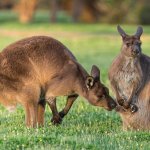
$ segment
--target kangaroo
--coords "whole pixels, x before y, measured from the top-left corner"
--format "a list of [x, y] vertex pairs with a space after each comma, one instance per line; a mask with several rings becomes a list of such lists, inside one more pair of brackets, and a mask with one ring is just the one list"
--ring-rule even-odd
[[150, 75], [150, 57], [143, 54], [142, 51], [141, 46], [141, 42], [140, 38], [143, 32], [143, 31], [142, 27], [138, 27], [136, 34], [131, 36], [126, 34], [124, 30], [119, 26], [117, 28], [122, 38], [123, 43], [122, 45], [120, 54], [118, 55], [112, 63], [109, 70], [109, 79], [113, 90], [115, 94], [118, 105], [116, 109], [120, 114], [122, 118], [123, 122], [123, 129], [127, 130], [128, 129], [133, 129], [137, 130], [144, 129], [150, 129]]
[[[89, 101], [92, 105], [97, 106], [103, 107], [108, 110], [112, 110], [116, 106], [116, 102], [110, 97], [108, 88], [103, 85], [100, 80], [100, 71], [97, 66], [93, 65], [91, 71], [91, 75], [89, 75], [85, 69], [79, 64], [74, 56], [63, 44], [56, 40], [50, 37], [44, 36], [34, 36], [16, 42], [10, 45], [3, 50], [0, 54], [0, 103], [11, 110], [15, 108], [18, 103], [22, 105], [25, 111], [25, 118], [26, 126], [30, 127], [43, 126], [44, 122], [44, 116], [46, 101], [50, 107], [52, 111], [53, 116], [51, 121], [55, 124], [60, 123], [62, 119], [68, 112], [76, 98], [80, 95]], [[57, 109], [56, 102], [56, 96], [68, 96], [66, 104], [63, 110], [59, 113]]]

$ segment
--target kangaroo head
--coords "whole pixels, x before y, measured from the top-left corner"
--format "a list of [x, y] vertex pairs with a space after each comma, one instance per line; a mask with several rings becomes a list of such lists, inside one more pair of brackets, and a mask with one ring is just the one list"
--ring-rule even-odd
[[116, 107], [116, 103], [109, 94], [109, 92], [108, 88], [103, 85], [100, 80], [100, 72], [99, 68], [94, 65], [93, 64], [91, 71], [91, 76], [88, 76], [86, 79], [86, 86], [88, 90], [87, 94], [87, 98], [89, 102], [93, 105], [103, 107], [108, 110], [111, 110]]
[[118, 31], [122, 37], [123, 42], [121, 51], [125, 56], [134, 58], [140, 56], [141, 52], [141, 42], [140, 38], [143, 32], [142, 26], [141, 28], [140, 25], [137, 29], [136, 33], [135, 34], [130, 36], [131, 35], [127, 35], [123, 29], [118, 25], [117, 27]]

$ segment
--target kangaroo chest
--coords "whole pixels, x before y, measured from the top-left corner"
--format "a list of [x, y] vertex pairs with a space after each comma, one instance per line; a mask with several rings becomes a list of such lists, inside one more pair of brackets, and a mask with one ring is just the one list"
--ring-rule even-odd
[[119, 70], [118, 71], [116, 76], [115, 77], [116, 82], [117, 84], [117, 88], [119, 93], [121, 97], [128, 99], [131, 94], [132, 90], [132, 89], [135, 84], [138, 85], [140, 84], [140, 78], [137, 67], [136, 66], [133, 61], [126, 61], [123, 65], [121, 69]]

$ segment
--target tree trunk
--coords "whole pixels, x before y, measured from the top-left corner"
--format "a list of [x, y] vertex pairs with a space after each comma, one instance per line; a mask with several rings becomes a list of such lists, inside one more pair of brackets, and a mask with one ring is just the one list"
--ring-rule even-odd
[[89, 22], [94, 22], [98, 20], [100, 16], [101, 12], [100, 8], [98, 7], [100, 6], [97, 6], [99, 1], [97, 0], [63, 0], [62, 3], [65, 10], [67, 10], [67, 13], [68, 11], [70, 15], [71, 13], [74, 22], [80, 22], [78, 21]]
[[72, 16], [74, 22], [78, 22], [81, 15], [84, 3], [84, 1], [82, 0], [73, 0], [73, 7], [72, 5], [73, 9]]
[[37, 0], [20, 0], [19, 7], [18, 5], [19, 9], [18, 7], [19, 11], [19, 18], [20, 22], [25, 23], [31, 22], [33, 18], [34, 13], [36, 8]]
[[58, 0], [51, 0], [51, 5], [50, 3], [51, 7], [51, 16], [50, 21], [52, 22], [56, 22], [57, 20], [57, 15], [59, 4], [58, 5]]

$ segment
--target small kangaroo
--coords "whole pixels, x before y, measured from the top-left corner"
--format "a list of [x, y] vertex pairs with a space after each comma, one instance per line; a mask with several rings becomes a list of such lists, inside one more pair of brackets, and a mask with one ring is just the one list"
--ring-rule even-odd
[[[44, 122], [44, 116], [46, 101], [51, 109], [53, 114], [52, 121], [55, 124], [60, 123], [63, 117], [67, 114], [73, 103], [78, 96], [79, 95], [87, 99], [92, 105], [96, 106], [100, 106], [105, 108], [111, 110], [116, 107], [116, 102], [112, 99], [107, 88], [100, 82], [100, 70], [94, 64], [91, 70], [91, 75], [89, 75], [83, 67], [78, 63], [76, 59], [73, 55], [63, 44], [56, 40], [50, 37], [44, 36], [34, 36], [19, 41], [10, 45], [3, 50], [0, 54], [0, 103], [11, 110], [12, 110], [16, 107], [17, 103], [22, 104], [25, 110], [26, 125], [29, 127], [43, 126]], [[67, 100], [66, 105], [62, 111], [58, 113], [56, 105], [56, 96], [68, 96]]]
[[123, 42], [120, 54], [117, 56], [110, 67], [109, 72], [109, 79], [113, 90], [116, 96], [117, 101], [120, 106], [117, 106], [116, 109], [120, 114], [122, 118], [123, 122], [123, 127], [125, 130], [128, 129], [150, 129], [150, 57], [147, 56], [142, 53], [141, 48], [141, 42], [140, 38], [143, 32], [143, 31], [142, 27], [138, 27], [136, 32], [135, 35], [130, 36], [125, 33], [123, 29], [119, 26], [117, 27], [118, 31], [122, 37]]

